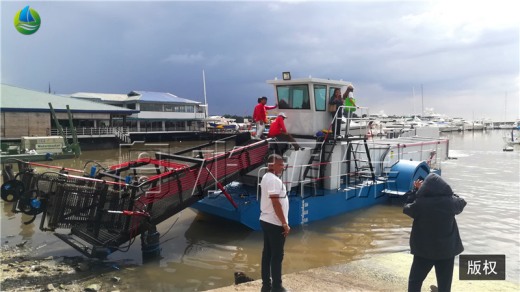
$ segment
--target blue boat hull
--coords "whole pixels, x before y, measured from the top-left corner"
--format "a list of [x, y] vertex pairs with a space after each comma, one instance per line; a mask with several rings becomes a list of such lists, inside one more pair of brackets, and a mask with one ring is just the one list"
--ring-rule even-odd
[[[429, 167], [425, 162], [411, 161], [401, 161], [393, 166], [387, 180], [373, 182], [369, 180], [362, 185], [358, 185], [348, 188], [344, 184], [338, 190], [329, 190], [321, 189], [316, 196], [301, 196], [296, 187], [288, 193], [290, 205], [289, 214], [289, 224], [293, 226], [300, 225], [320, 220], [370, 206], [387, 202], [391, 196], [401, 196], [412, 187], [413, 181], [419, 178], [425, 178], [430, 171]], [[219, 192], [212, 194], [190, 206], [199, 211], [239, 222], [254, 230], [260, 230], [259, 218], [260, 214], [260, 205], [256, 196], [257, 192], [256, 188], [238, 183], [233, 183], [225, 187], [235, 203], [239, 206], [235, 209], [229, 200]], [[433, 171], [440, 174], [440, 170]]]
[[[346, 191], [340, 190], [326, 191], [318, 196], [314, 196], [303, 198], [298, 195], [289, 195], [290, 208], [289, 215], [289, 224], [294, 226], [320, 220], [355, 210], [386, 202], [389, 198], [382, 192], [385, 186], [384, 182], [373, 185], [357, 189], [353, 189]], [[246, 196], [236, 193], [231, 193], [232, 199], [239, 205], [236, 210], [224, 196], [210, 196], [203, 199], [191, 206], [199, 211], [239, 222], [254, 230], [260, 230], [259, 218], [260, 214], [260, 205], [255, 196]], [[239, 188], [247, 189], [251, 187], [243, 186], [236, 186]]]

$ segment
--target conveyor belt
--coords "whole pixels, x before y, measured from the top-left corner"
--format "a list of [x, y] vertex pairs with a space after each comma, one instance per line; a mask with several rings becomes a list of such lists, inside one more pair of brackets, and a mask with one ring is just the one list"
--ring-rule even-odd
[[[48, 172], [38, 176], [37, 172], [26, 171], [16, 179], [24, 183], [23, 194], [18, 195], [17, 199], [24, 200], [23, 209], [14, 211], [25, 212], [42, 213], [40, 229], [46, 231], [69, 230], [69, 235], [57, 234], [57, 236], [87, 256], [99, 256], [98, 251], [102, 248], [113, 251], [143, 232], [173, 216], [206, 196], [209, 190], [215, 188], [217, 182], [226, 185], [265, 163], [265, 158], [268, 153], [268, 140], [261, 140], [223, 152], [194, 158], [185, 155], [190, 152], [184, 150], [176, 153], [156, 153], [156, 158], [143, 158], [111, 166], [97, 173], [94, 178], [69, 175], [65, 173]], [[203, 146], [216, 146], [210, 143], [191, 149], [196, 153], [203, 153]], [[126, 216], [123, 211], [128, 214], [133, 212], [142, 216]], [[37, 210], [34, 206], [34, 200], [41, 203]], [[38, 189], [30, 194], [26, 191], [34, 188]], [[86, 248], [80, 241], [93, 248]]]

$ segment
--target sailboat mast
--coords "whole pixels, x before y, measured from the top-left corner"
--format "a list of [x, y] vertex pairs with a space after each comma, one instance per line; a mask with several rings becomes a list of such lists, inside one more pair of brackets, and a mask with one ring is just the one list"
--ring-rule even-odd
[[415, 100], [415, 89], [416, 88], [412, 87], [412, 93], [413, 109], [413, 114], [415, 117], [416, 113]]
[[205, 111], [205, 118], [209, 117], [208, 116], [208, 108], [206, 92], [206, 87], [205, 76], [205, 72], [203, 69], [202, 73], [203, 77], [203, 89], [204, 95]]
[[424, 103], [423, 90], [423, 86], [421, 83], [421, 109], [422, 107], [421, 112], [421, 117], [425, 116], [424, 115]]
[[505, 101], [504, 116], [504, 122], [507, 122], [507, 90], [505, 93]]

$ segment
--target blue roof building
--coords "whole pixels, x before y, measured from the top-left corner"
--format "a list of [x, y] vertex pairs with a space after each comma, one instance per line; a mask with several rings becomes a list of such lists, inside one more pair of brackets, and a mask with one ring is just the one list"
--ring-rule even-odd
[[75, 128], [82, 127], [96, 127], [102, 124], [108, 126], [115, 120], [123, 120], [134, 114], [138, 114], [139, 110], [128, 108], [118, 107], [106, 104], [101, 104], [87, 100], [80, 100], [58, 95], [35, 91], [21, 88], [4, 84], [1, 84], [0, 95], [0, 111], [1, 115], [0, 130], [0, 138], [5, 139], [19, 139], [23, 136], [45, 136], [50, 135], [55, 125], [50, 113], [49, 103], [51, 103], [56, 113], [58, 120], [64, 127], [68, 127], [68, 117], [66, 107], [68, 104], [74, 118], [73, 120]]
[[173, 94], [164, 92], [140, 91], [132, 91], [127, 94], [88, 93], [82, 92], [75, 93], [70, 96], [77, 99], [86, 99], [102, 103], [139, 111], [129, 116], [123, 124], [123, 120], [115, 121], [115, 126], [119, 126], [128, 127], [128, 132], [150, 132], [173, 131], [198, 131], [202, 129], [204, 125], [205, 111], [205, 106], [199, 102], [179, 97]]

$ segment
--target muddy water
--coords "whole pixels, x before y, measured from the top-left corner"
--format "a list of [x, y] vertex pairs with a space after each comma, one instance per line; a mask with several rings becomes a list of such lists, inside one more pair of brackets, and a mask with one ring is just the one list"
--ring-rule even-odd
[[[241, 225], [197, 213], [191, 209], [187, 209], [159, 225], [163, 259], [156, 263], [142, 265], [139, 237], [127, 252], [114, 252], [105, 263], [136, 290], [171, 291], [190, 291], [210, 289], [233, 284], [233, 271], [241, 271], [256, 279], [260, 277], [260, 257], [262, 245], [262, 233], [251, 231]], [[507, 280], [518, 281], [519, 275], [520, 227], [520, 149], [517, 145], [514, 152], [503, 152], [502, 131], [495, 131], [446, 134], [450, 139], [450, 157], [456, 158], [443, 163], [443, 175], [457, 193], [468, 201], [467, 209], [457, 218], [467, 254], [506, 254]], [[408, 242], [411, 220], [403, 214], [400, 204], [388, 204], [362, 210], [305, 226], [295, 227], [287, 241], [284, 263], [284, 274], [311, 268], [342, 263], [380, 253], [409, 252]], [[26, 240], [35, 250], [35, 255], [48, 256], [79, 255], [76, 251], [49, 233], [40, 232], [38, 219], [34, 224], [24, 225], [29, 216], [10, 213], [10, 205], [2, 202], [1, 229], [1, 240], [15, 242]], [[118, 163], [119, 150], [83, 152], [81, 159], [65, 161], [55, 161], [54, 164], [81, 169], [86, 161], [93, 159], [105, 164]], [[178, 149], [192, 145], [187, 143], [177, 143], [170, 146]]]

